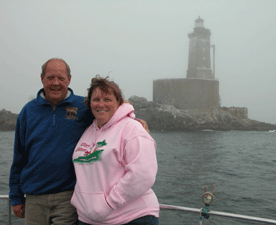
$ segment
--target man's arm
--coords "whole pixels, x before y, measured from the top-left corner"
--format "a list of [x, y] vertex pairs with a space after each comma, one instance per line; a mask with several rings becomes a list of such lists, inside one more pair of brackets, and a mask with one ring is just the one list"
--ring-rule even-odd
[[146, 121], [143, 120], [139, 118], [136, 118], [136, 121], [140, 122], [145, 130], [149, 133], [150, 133], [149, 128], [148, 130], [148, 126], [146, 122]]
[[11, 168], [9, 181], [9, 185], [10, 189], [9, 196], [11, 200], [11, 204], [12, 206], [21, 205], [25, 203], [24, 193], [21, 191], [20, 182], [21, 173], [27, 162], [26, 155], [24, 152], [24, 144], [25, 140], [24, 139], [24, 129], [20, 123], [20, 114], [17, 120], [17, 121], [15, 133], [14, 152], [13, 162]]
[[[141, 124], [145, 130], [149, 133], [150, 133], [149, 128], [148, 130], [148, 126], [146, 122], [146, 121], [143, 120], [139, 118], [136, 118], [135, 120], [141, 123]], [[126, 100], [123, 102], [126, 103], [133, 105], [130, 101]]]

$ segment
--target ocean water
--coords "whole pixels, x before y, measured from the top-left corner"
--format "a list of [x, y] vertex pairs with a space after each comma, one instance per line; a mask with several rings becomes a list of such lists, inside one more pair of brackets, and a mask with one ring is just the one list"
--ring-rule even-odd
[[[233, 131], [225, 132], [212, 132], [202, 131], [200, 132], [151, 132], [152, 137], [154, 138], [157, 144], [157, 155], [159, 168], [157, 178], [153, 188], [161, 204], [174, 205], [195, 208], [204, 208], [205, 206], [202, 200], [205, 184], [208, 191], [212, 191], [215, 186], [214, 201], [210, 207], [211, 210], [272, 219], [276, 220], [276, 133], [264, 132]], [[9, 172], [12, 161], [13, 153], [13, 149], [14, 131], [9, 132], [0, 132], [0, 195], [8, 194], [9, 189], [8, 184]], [[199, 215], [194, 213], [161, 210], [160, 215], [160, 225], [199, 224]], [[246, 222], [233, 219], [210, 216], [211, 218], [203, 220], [203, 224], [223, 224], [227, 225], [234, 224], [254, 224], [251, 222]], [[1, 199], [0, 204], [0, 224], [7, 223], [7, 202]], [[13, 224], [23, 224], [24, 219], [19, 219], [13, 218]]]

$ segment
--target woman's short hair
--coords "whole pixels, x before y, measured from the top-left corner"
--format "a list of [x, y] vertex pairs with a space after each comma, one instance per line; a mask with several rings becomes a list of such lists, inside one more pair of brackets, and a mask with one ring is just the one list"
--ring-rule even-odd
[[107, 93], [114, 94], [114, 95], [119, 103], [119, 105], [123, 104], [124, 100], [122, 93], [122, 92], [119, 87], [115, 82], [109, 80], [109, 77], [102, 78], [100, 75], [96, 75], [95, 77], [91, 79], [91, 83], [89, 88], [87, 89], [88, 91], [88, 93], [86, 97], [85, 98], [84, 102], [87, 108], [91, 111], [91, 108], [90, 103], [93, 92], [96, 88], [98, 88], [105, 93]]

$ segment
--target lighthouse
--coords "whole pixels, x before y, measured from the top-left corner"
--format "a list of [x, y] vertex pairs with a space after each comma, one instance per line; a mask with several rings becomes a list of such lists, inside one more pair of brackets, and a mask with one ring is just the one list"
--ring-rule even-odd
[[195, 24], [194, 31], [193, 33], [188, 34], [189, 40], [189, 49], [188, 66], [186, 78], [203, 79], [214, 79], [214, 75], [211, 68], [210, 49], [210, 38], [211, 34], [210, 30], [205, 28], [203, 22], [204, 24], [204, 20], [199, 17], [199, 18], [195, 20]]
[[178, 109], [191, 110], [211, 110], [220, 108], [219, 83], [218, 79], [215, 79], [214, 72], [214, 59], [213, 62], [213, 73], [211, 68], [210, 47], [213, 47], [213, 58], [214, 56], [214, 45], [210, 46], [210, 38], [211, 34], [210, 30], [205, 28], [203, 24], [204, 20], [199, 17], [195, 22], [194, 32], [189, 34], [188, 33], [189, 41], [189, 53], [187, 73], [185, 78], [158, 79], [153, 81], [153, 101], [162, 104], [167, 104], [172, 105]]

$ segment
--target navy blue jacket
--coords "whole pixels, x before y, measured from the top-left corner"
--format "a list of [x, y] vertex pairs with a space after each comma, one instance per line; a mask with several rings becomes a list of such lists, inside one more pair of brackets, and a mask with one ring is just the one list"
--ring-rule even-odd
[[54, 108], [39, 94], [44, 90], [42, 89], [39, 91], [36, 98], [25, 105], [19, 115], [17, 121], [15, 135], [14, 152], [14, 156], [10, 174], [10, 191], [9, 195], [11, 200], [11, 205], [25, 204], [24, 194], [45, 194], [56, 193], [69, 190], [73, 190], [76, 181], [74, 169], [72, 161], [72, 154], [79, 139], [85, 130], [93, 121], [94, 117], [84, 104], [84, 97], [74, 95], [72, 90], [68, 88], [71, 93], [69, 97], [64, 100]]

